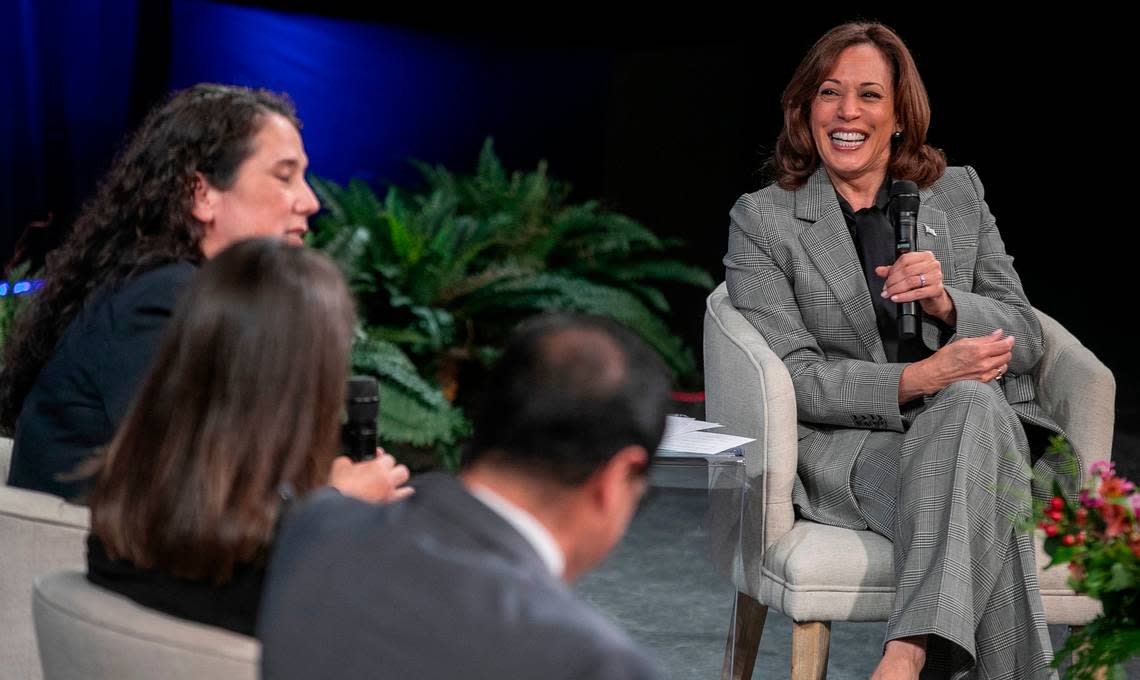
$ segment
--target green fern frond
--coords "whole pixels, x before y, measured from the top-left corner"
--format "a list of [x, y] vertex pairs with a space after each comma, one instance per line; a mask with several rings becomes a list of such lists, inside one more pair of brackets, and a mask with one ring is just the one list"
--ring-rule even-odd
[[692, 354], [658, 317], [634, 295], [628, 291], [592, 283], [583, 279], [547, 273], [531, 277], [511, 279], [486, 286], [463, 301], [466, 314], [474, 317], [485, 309], [496, 307], [512, 309], [525, 314], [552, 311], [574, 311], [611, 317], [634, 330], [661, 355], [665, 362], [680, 375], [688, 375], [695, 371], [695, 361]]
[[593, 258], [623, 256], [635, 251], [660, 251], [662, 247], [659, 239], [649, 230], [637, 221], [620, 214], [568, 209], [569, 214], [558, 218], [568, 220], [569, 224], [561, 227], [564, 242], [563, 247], [575, 253], [581, 258]]
[[507, 175], [500, 161], [494, 151], [493, 137], [487, 137], [481, 149], [474, 178], [474, 182], [486, 190], [501, 193], [508, 187]]
[[358, 338], [352, 353], [353, 372], [378, 378], [380, 402], [379, 430], [382, 441], [422, 446], [453, 445], [468, 432], [469, 426], [461, 411], [446, 400], [441, 392], [422, 378], [407, 355], [394, 344], [378, 338], [374, 329], [367, 336]]
[[449, 406], [445, 408], [432, 407], [409, 395], [401, 389], [381, 380], [379, 385], [380, 411], [378, 430], [381, 441], [404, 443], [420, 446], [434, 446], [440, 444], [453, 444], [469, 432], [468, 422], [459, 409]]
[[449, 405], [441, 392], [423, 379], [410, 359], [397, 345], [370, 335], [357, 339], [353, 347], [351, 357], [353, 372], [372, 376], [398, 386], [427, 406], [440, 407]]
[[716, 284], [708, 272], [699, 267], [682, 263], [676, 260], [644, 260], [642, 261], [625, 261], [607, 262], [602, 269], [608, 276], [616, 280], [629, 283], [651, 281], [681, 283], [710, 291]]
[[654, 287], [635, 283], [628, 283], [623, 286], [636, 295], [653, 310], [660, 314], [666, 314], [672, 309], [665, 295], [658, 289]]

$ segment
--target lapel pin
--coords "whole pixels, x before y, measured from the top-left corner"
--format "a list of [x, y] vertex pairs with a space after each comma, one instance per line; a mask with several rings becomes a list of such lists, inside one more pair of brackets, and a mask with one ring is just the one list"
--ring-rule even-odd
[[929, 235], [936, 238], [937, 234], [935, 231], [931, 226], [927, 225], [923, 225], [925, 232]]

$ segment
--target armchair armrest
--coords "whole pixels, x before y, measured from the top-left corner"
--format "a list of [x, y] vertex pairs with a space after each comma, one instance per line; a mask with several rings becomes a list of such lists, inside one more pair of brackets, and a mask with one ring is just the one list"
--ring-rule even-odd
[[1042, 327], [1046, 351], [1034, 371], [1037, 399], [1041, 406], [1067, 433], [1086, 470], [1092, 461], [1109, 458], [1111, 454], [1114, 420], [1115, 381], [1111, 371], [1058, 322], [1036, 308], [1035, 311]]

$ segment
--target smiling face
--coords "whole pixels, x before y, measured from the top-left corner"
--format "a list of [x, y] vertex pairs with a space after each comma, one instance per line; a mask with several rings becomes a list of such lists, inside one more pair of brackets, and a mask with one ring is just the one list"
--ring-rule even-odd
[[841, 51], [831, 71], [820, 84], [812, 101], [810, 120], [811, 132], [823, 166], [834, 183], [854, 184], [863, 181], [877, 188], [885, 177], [890, 158], [892, 133], [896, 131], [892, 68], [883, 53], [872, 44], [858, 44]]
[[294, 245], [301, 245], [303, 236], [308, 229], [307, 218], [318, 211], [320, 204], [304, 177], [308, 162], [298, 130], [288, 118], [276, 113], [266, 113], [260, 128], [252, 139], [252, 153], [239, 166], [234, 182], [226, 190], [215, 187], [202, 177], [195, 192], [193, 215], [206, 226], [200, 249], [208, 259], [236, 241], [261, 236], [277, 236]]

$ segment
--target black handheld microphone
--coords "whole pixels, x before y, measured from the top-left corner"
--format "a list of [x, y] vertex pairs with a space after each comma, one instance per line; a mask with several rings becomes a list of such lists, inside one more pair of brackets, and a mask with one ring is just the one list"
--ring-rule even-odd
[[[899, 180], [893, 182], [890, 191], [889, 213], [896, 239], [896, 258], [913, 250], [916, 237], [917, 216], [920, 202], [917, 185], [913, 181]], [[898, 304], [898, 334], [900, 340], [910, 340], [917, 336], [920, 319], [920, 310], [916, 302], [912, 301]]]
[[378, 384], [374, 378], [366, 376], [354, 376], [349, 379], [347, 387], [346, 407], [347, 419], [342, 428], [343, 453], [355, 462], [376, 458], [377, 438], [377, 421], [379, 409]]

